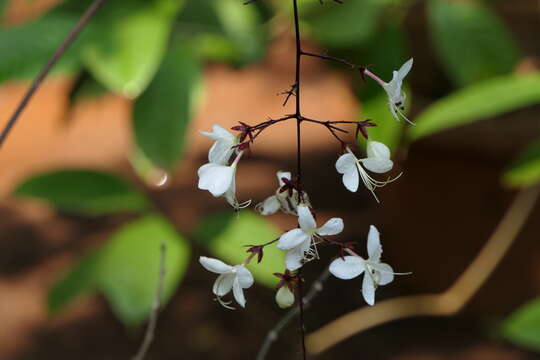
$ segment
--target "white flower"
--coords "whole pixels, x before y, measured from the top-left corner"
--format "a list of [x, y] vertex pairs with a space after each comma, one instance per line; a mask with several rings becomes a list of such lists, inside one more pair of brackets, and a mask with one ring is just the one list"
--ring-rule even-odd
[[289, 231], [282, 235], [278, 240], [277, 247], [282, 250], [287, 250], [286, 259], [286, 268], [291, 271], [300, 268], [306, 262], [318, 257], [316, 247], [313, 238], [330, 235], [335, 235], [341, 233], [344, 227], [343, 222], [341, 218], [333, 218], [327, 221], [322, 227], [318, 228], [314, 218], [309, 208], [306, 205], [302, 204], [297, 207], [298, 215], [298, 220], [300, 227]]
[[352, 151], [347, 147], [347, 153], [339, 157], [335, 165], [338, 173], [343, 174], [342, 180], [344, 185], [350, 192], [357, 192], [360, 178], [368, 190], [370, 190], [378, 203], [379, 201], [374, 190], [396, 180], [401, 174], [394, 178], [386, 181], [379, 181], [371, 177], [365, 169], [375, 173], [385, 173], [392, 169], [394, 163], [390, 159], [390, 151], [388, 147], [382, 143], [375, 141], [368, 140], [367, 145], [367, 158], [361, 159], [356, 158]]
[[229, 204], [237, 210], [250, 206], [251, 200], [241, 203], [239, 203], [236, 197], [236, 183], [235, 178], [237, 165], [244, 152], [240, 151], [231, 165], [228, 166], [215, 163], [208, 163], [201, 166], [198, 170], [199, 181], [198, 184], [198, 189], [207, 190], [215, 197], [224, 196]]
[[[282, 187], [286, 184], [282, 179], [291, 180], [291, 173], [289, 172], [278, 171], [276, 175], [278, 179], [279, 186], [274, 195], [267, 198], [262, 202], [256, 205], [255, 210], [264, 216], [270, 215], [280, 210], [287, 214], [293, 215], [297, 215], [297, 208], [300, 201], [299, 192], [295, 189], [292, 190], [292, 196], [289, 196], [289, 191], [281, 191]], [[309, 200], [307, 194], [303, 191], [302, 198], [303, 202], [309, 206]]]
[[219, 275], [213, 286], [213, 291], [221, 305], [230, 309], [235, 309], [228, 305], [231, 302], [224, 302], [221, 298], [230, 292], [232, 289], [235, 300], [241, 307], [245, 307], [246, 301], [242, 290], [251, 287], [254, 281], [253, 277], [250, 271], [242, 265], [231, 266], [226, 264], [219, 260], [206, 257], [200, 257], [199, 261], [202, 266], [209, 271]]
[[221, 165], [226, 165], [229, 161], [235, 150], [234, 146], [237, 142], [237, 138], [221, 126], [217, 125], [212, 125], [213, 132], [209, 133], [209, 132], [198, 131], [203, 135], [215, 141], [210, 150], [208, 155], [209, 163]]
[[234, 178], [236, 170], [236, 163], [230, 166], [214, 164], [215, 163], [209, 163], [199, 167], [198, 172], [199, 180], [198, 185], [199, 189], [207, 190], [215, 197], [223, 196], [226, 192], [231, 190], [234, 184]]
[[382, 251], [382, 247], [380, 241], [380, 235], [375, 226], [371, 225], [368, 237], [367, 248], [369, 258], [366, 260], [350, 251], [355, 256], [346, 256], [336, 259], [330, 265], [329, 270], [334, 276], [345, 280], [352, 279], [364, 273], [362, 288], [362, 293], [365, 300], [369, 305], [373, 305], [375, 300], [375, 291], [378, 286], [386, 285], [393, 281], [395, 273], [390, 265], [380, 262]]
[[411, 124], [414, 124], [410, 121], [409, 121], [404, 113], [406, 96], [402, 89], [402, 83], [404, 79], [411, 69], [413, 64], [413, 60], [412, 58], [405, 62], [402, 66], [398, 71], [393, 71], [393, 76], [391, 81], [387, 83], [383, 82], [381, 84], [383, 88], [386, 92], [388, 96], [389, 106], [391, 112], [394, 118], [399, 121], [401, 116], [405, 120]]
[[235, 179], [233, 176], [232, 182], [230, 186], [223, 196], [224, 196], [228, 203], [237, 211], [244, 208], [249, 207], [251, 203], [251, 200], [248, 200], [241, 203], [239, 203], [236, 197], [236, 188]]
[[276, 294], [275, 298], [276, 302], [280, 308], [284, 309], [289, 307], [293, 305], [295, 300], [295, 298], [294, 293], [290, 290], [288, 286], [284, 286], [280, 287]]

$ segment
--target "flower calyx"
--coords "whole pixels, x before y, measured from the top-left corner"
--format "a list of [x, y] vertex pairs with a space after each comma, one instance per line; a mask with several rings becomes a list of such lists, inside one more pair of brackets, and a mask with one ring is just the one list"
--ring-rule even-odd
[[356, 128], [355, 138], [358, 138], [358, 135], [360, 132], [365, 139], [369, 139], [369, 137], [367, 129], [369, 127], [374, 127], [378, 125], [370, 120], [372, 119], [366, 119], [368, 120], [361, 121], [357, 123]]
[[294, 291], [297, 285], [300, 281], [303, 281], [297, 273], [292, 272], [287, 269], [286, 269], [284, 273], [274, 273], [274, 276], [278, 277], [280, 280], [276, 286], [276, 290], [278, 290], [285, 286], [292, 292], [294, 293]]
[[279, 193], [282, 193], [286, 191], [288, 192], [288, 196], [292, 198], [294, 190], [298, 191], [299, 194], [302, 194], [302, 188], [301, 183], [297, 175], [291, 178], [285, 176], [280, 179], [283, 183], [279, 190]]
[[249, 248], [245, 251], [252, 254], [252, 256], [257, 255], [257, 263], [259, 263], [262, 261], [264, 253], [264, 245], [245, 245]]
[[247, 138], [249, 138], [249, 142], [253, 143], [254, 139], [253, 130], [252, 126], [249, 125], [243, 122], [239, 121], [239, 125], [231, 127], [231, 130], [238, 131], [240, 132], [239, 137], [239, 141], [240, 143], [244, 142]]

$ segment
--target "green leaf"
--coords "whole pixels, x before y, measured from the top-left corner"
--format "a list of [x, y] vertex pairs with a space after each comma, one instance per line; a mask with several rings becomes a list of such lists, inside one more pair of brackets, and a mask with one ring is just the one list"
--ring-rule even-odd
[[96, 271], [99, 265], [99, 254], [93, 254], [85, 257], [72, 269], [58, 281], [57, 281], [49, 291], [47, 299], [47, 305], [49, 313], [54, 315], [76, 299], [95, 291], [97, 286], [96, 277]]
[[[368, 118], [373, 119], [377, 126], [368, 128], [368, 131], [370, 139], [381, 142], [388, 146], [392, 152], [396, 151], [400, 141], [405, 123], [404, 121], [396, 121], [391, 114], [388, 105], [388, 98], [385, 93], [374, 97], [372, 97], [362, 103], [362, 105], [360, 121]], [[366, 139], [360, 134], [358, 138], [361, 147], [364, 148], [367, 144]]]
[[[232, 213], [214, 215], [205, 219], [197, 226], [196, 237], [207, 245], [212, 255], [232, 265], [241, 264], [248, 256], [246, 245], [254, 245], [263, 244], [279, 237], [280, 231], [261, 216], [251, 211], [241, 211], [238, 218]], [[274, 287], [278, 280], [272, 273], [283, 272], [285, 267], [284, 253], [273, 244], [264, 248], [264, 256], [262, 262], [258, 265], [255, 257], [247, 267], [253, 274], [256, 281], [268, 287]]]
[[540, 74], [532, 75], [511, 75], [485, 81], [456, 92], [447, 97], [440, 100], [423, 111], [415, 120], [416, 126], [410, 128], [410, 136], [414, 140], [448, 129], [481, 120], [488, 119], [507, 112], [535, 104], [540, 102]]
[[[166, 51], [171, 28], [174, 17], [170, 10], [164, 11], [162, 7], [171, 1], [149, 1], [145, 3], [135, 2], [124, 7], [108, 9], [108, 16], [99, 18], [93, 25], [91, 40], [87, 41], [81, 52], [82, 60], [94, 76], [113, 92], [121, 93], [128, 97], [135, 98], [145, 89], [152, 79], [159, 66]], [[175, 13], [180, 3], [176, 2]]]
[[0, 17], [3, 17], [5, 9], [7, 8], [7, 0], [0, 0]]
[[303, 16], [315, 38], [321, 42], [324, 46], [339, 47], [357, 46], [365, 43], [371, 36], [375, 34], [380, 17], [386, 7], [397, 2], [394, 0], [364, 0], [360, 1], [353, 1], [347, 2], [342, 5], [332, 4], [315, 7], [308, 3], [308, 13]]
[[157, 215], [150, 215], [125, 226], [112, 235], [107, 245], [100, 251], [101, 257], [98, 277], [99, 289], [105, 294], [117, 316], [128, 326], [136, 326], [146, 319], [149, 314], [156, 295], [159, 281], [160, 263], [161, 254], [160, 250], [161, 244], [166, 244], [165, 275], [163, 291], [163, 301], [167, 301], [171, 296], [179, 284], [186, 270], [190, 256], [190, 248], [188, 243], [181, 237], [167, 220]]
[[165, 170], [172, 170], [182, 155], [185, 141], [185, 134], [195, 106], [201, 92], [201, 71], [199, 62], [190, 55], [189, 51], [182, 46], [176, 45], [168, 53], [159, 71], [148, 88], [137, 100], [134, 106], [134, 131], [137, 144], [147, 157], [157, 165]]
[[228, 61], [240, 64], [249, 63], [260, 59], [264, 55], [268, 41], [268, 27], [262, 23], [262, 16], [258, 7], [252, 5], [248, 6], [239, 5], [237, 0], [200, 0], [187, 2], [178, 20], [178, 27], [181, 31], [179, 36], [199, 55], [204, 58], [221, 61]]
[[537, 141], [531, 145], [522, 153], [505, 173], [503, 177], [503, 181], [507, 186], [514, 187], [524, 187], [536, 184], [540, 182], [540, 141]]
[[147, 209], [149, 205], [145, 197], [120, 178], [108, 173], [85, 170], [62, 170], [39, 175], [27, 180], [16, 188], [15, 195], [23, 197], [30, 197], [47, 201], [60, 210], [89, 215], [99, 215], [124, 211], [139, 211]]
[[70, 91], [69, 98], [69, 104], [71, 108], [77, 103], [82, 100], [87, 99], [92, 99], [100, 97], [107, 93], [107, 89], [106, 89], [92, 77], [88, 73], [84, 73], [77, 78], [72, 87]]
[[[45, 65], [56, 49], [71, 30], [77, 21], [75, 16], [45, 16], [31, 23], [7, 29], [0, 27], [0, 49], [5, 49], [0, 57], [0, 83], [13, 79], [30, 79], [36, 76]], [[52, 74], [70, 74], [75, 72], [81, 67], [77, 54], [80, 43], [75, 43], [70, 50], [61, 59], [53, 69]]]
[[475, 82], [511, 72], [515, 66], [518, 59], [518, 50], [514, 44], [509, 32], [495, 14], [487, 7], [479, 1], [463, 1], [429, 0], [428, 13], [436, 52], [454, 81], [458, 85], [467, 85]]
[[509, 318], [504, 321], [501, 331], [504, 338], [514, 343], [536, 351], [540, 351], [540, 297], [523, 306], [509, 316]]
[[239, 6], [238, 1], [234, 0], [218, 0], [213, 2], [217, 14], [228, 38], [232, 40], [235, 48], [239, 53], [242, 60], [246, 62], [251, 62], [260, 59], [264, 54], [266, 48], [267, 36], [265, 27], [261, 26], [261, 18], [256, 7], [244, 6]]

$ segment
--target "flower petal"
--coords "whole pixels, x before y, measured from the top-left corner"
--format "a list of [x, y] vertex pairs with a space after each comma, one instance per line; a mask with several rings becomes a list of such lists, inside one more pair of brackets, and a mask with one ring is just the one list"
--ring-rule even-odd
[[309, 246], [307, 248], [301, 245], [288, 250], [285, 260], [286, 268], [291, 271], [297, 270], [302, 267], [305, 253], [309, 248], [310, 244], [306, 242]]
[[297, 228], [289, 231], [282, 235], [278, 241], [277, 247], [282, 250], [289, 250], [296, 247], [304, 242], [308, 242], [310, 239], [310, 235], [305, 233], [302, 229]]
[[314, 218], [310, 210], [307, 206], [303, 205], [299, 205], [297, 208], [298, 217], [298, 221], [300, 226], [302, 230], [308, 233], [316, 229], [316, 223]]
[[279, 201], [276, 196], [270, 196], [262, 202], [258, 204], [255, 208], [261, 215], [265, 216], [273, 214], [279, 210], [281, 206], [280, 202]]
[[235, 172], [235, 168], [227, 166], [219, 165], [209, 163], [211, 164], [206, 164], [200, 167], [198, 171], [199, 179], [198, 188], [204, 190], [208, 190], [215, 197], [221, 196], [230, 188]]
[[368, 305], [374, 305], [375, 299], [375, 285], [372, 278], [372, 275], [367, 272], [364, 275], [362, 286], [362, 293], [365, 300]]
[[276, 174], [276, 175], [278, 179], [279, 185], [281, 188], [284, 184], [285, 185], [283, 181], [282, 182], [282, 178], [287, 178], [285, 179], [291, 180], [291, 174], [290, 172], [278, 171]]
[[336, 235], [342, 232], [344, 227], [343, 219], [339, 218], [332, 218], [329, 220], [322, 226], [317, 230], [317, 234], [322, 236], [331, 235]]
[[228, 131], [219, 125], [215, 124], [212, 127], [212, 133], [201, 131], [198, 132], [202, 134], [202, 135], [216, 141], [226, 139], [230, 140], [234, 139], [234, 135], [233, 135]]
[[237, 265], [234, 267], [236, 270], [236, 275], [239, 281], [240, 286], [243, 288], [248, 288], [252, 286], [254, 282], [254, 279], [250, 271], [245, 267], [241, 265]]
[[343, 174], [342, 181], [344, 185], [349, 191], [354, 192], [358, 191], [359, 181], [359, 176], [358, 172], [356, 168], [356, 159], [353, 154], [348, 153], [343, 155], [337, 160], [336, 165], [336, 169], [338, 173]]
[[235, 279], [236, 278], [234, 274], [223, 274], [219, 276], [218, 277], [214, 283], [213, 288], [213, 292], [216, 296], [221, 297], [229, 293], [233, 285], [233, 283]]
[[329, 269], [330, 273], [336, 277], [345, 280], [353, 279], [363, 273], [365, 269], [364, 263], [364, 259], [356, 256], [345, 256], [344, 258], [340, 258], [336, 259], [330, 264]]
[[214, 143], [210, 149], [208, 156], [209, 162], [220, 165], [226, 165], [231, 157], [234, 151], [233, 147], [234, 143], [226, 140], [219, 140]]
[[377, 278], [377, 284], [382, 286], [388, 284], [394, 280], [394, 272], [391, 266], [385, 263], [378, 263], [380, 264], [376, 264], [372, 265], [376, 272]]
[[381, 158], [368, 158], [366, 159], [362, 159], [361, 161], [363, 166], [370, 171], [374, 172], [375, 173], [383, 173], [387, 172], [392, 169], [393, 165], [393, 164], [392, 160], [385, 159]]
[[201, 256], [199, 259], [200, 264], [207, 270], [214, 273], [221, 274], [231, 273], [233, 269], [233, 267], [217, 259]]
[[375, 226], [371, 225], [368, 235], [367, 246], [368, 253], [370, 262], [379, 263], [382, 252], [382, 246], [380, 242], [380, 234]]
[[341, 155], [336, 162], [335, 166], [338, 173], [343, 174], [347, 173], [348, 172], [352, 169], [354, 169], [356, 158], [353, 154], [349, 153], [348, 153]]
[[403, 80], [405, 78], [412, 68], [413, 64], [413, 58], [410, 59], [402, 65], [402, 66], [398, 71], [398, 75], [399, 79]]
[[376, 141], [368, 141], [367, 148], [367, 154], [369, 158], [375, 157], [376, 158], [390, 159], [390, 149], [383, 143]]
[[234, 278], [233, 287], [232, 285], [233, 290], [233, 294], [236, 301], [241, 307], [245, 307], [246, 303], [242, 288], [240, 285], [238, 278]]
[[236, 197], [236, 191], [235, 178], [233, 175], [232, 181], [229, 187], [223, 196], [224, 196], [228, 203], [235, 209], [238, 205], [238, 201]]

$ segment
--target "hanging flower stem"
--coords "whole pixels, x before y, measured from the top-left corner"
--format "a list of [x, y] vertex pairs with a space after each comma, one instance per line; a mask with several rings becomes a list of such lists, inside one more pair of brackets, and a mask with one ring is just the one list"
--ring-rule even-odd
[[[297, 0], [293, 0], [294, 20], [296, 44], [296, 56], [295, 79], [295, 85], [294, 85], [296, 97], [295, 96], [296, 109], [295, 113], [297, 132], [297, 180], [300, 184], [302, 181], [301, 145], [301, 123], [303, 119], [301, 113], [301, 59], [302, 53], [300, 37], [298, 6]], [[302, 358], [306, 360], [305, 332], [304, 313], [304, 307], [302, 285], [302, 274], [300, 269], [298, 273], [299, 280], [298, 285], [298, 297], [299, 299], [298, 304], [300, 315], [300, 330], [302, 349]]]

